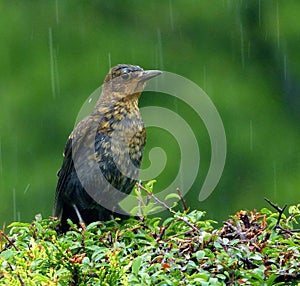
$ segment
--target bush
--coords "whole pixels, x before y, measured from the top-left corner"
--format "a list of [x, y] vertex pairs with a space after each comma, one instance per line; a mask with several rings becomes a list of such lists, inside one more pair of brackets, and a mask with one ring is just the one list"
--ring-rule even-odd
[[63, 235], [58, 235], [55, 228], [59, 222], [54, 218], [43, 219], [39, 216], [31, 223], [14, 222], [9, 227], [9, 233], [1, 232], [0, 273], [0, 285], [293, 285], [300, 280], [300, 264], [299, 231], [293, 228], [300, 214], [299, 205], [290, 207], [288, 217], [283, 214], [284, 210], [273, 204], [276, 209], [275, 213], [265, 208], [259, 211], [241, 211], [228, 219], [220, 229], [215, 229], [213, 221], [204, 219], [204, 211], [173, 212], [171, 217], [164, 220], [157, 218], [130, 219], [121, 223], [117, 220], [105, 222], [96, 222], [89, 225], [84, 230], [71, 223], [70, 231]]

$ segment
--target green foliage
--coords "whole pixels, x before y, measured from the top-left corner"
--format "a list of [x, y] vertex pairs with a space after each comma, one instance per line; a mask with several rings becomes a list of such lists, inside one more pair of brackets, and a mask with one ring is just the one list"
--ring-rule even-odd
[[1, 248], [0, 255], [0, 285], [7, 285], [230, 285], [293, 285], [300, 280], [299, 264], [300, 258], [299, 240], [300, 236], [299, 230], [293, 231], [294, 224], [299, 222], [299, 205], [290, 207], [288, 216], [281, 215], [279, 225], [278, 220], [279, 213], [275, 213], [265, 208], [260, 211], [241, 211], [227, 220], [221, 229], [215, 229], [213, 221], [204, 219], [205, 212], [195, 211], [187, 213], [176, 212], [173, 216], [165, 220], [157, 217], [138, 220], [131, 219], [121, 223], [114, 221], [91, 223], [84, 231], [71, 223], [71, 230], [60, 236], [55, 231], [58, 221], [52, 218], [46, 219], [37, 218], [31, 223], [14, 222], [9, 227], [9, 233], [1, 232], [0, 243]]

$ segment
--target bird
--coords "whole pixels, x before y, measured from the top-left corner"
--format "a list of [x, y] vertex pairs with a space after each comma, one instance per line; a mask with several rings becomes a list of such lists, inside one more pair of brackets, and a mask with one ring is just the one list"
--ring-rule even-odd
[[63, 233], [69, 230], [70, 226], [67, 221], [69, 219], [74, 223], [84, 227], [91, 222], [112, 220], [116, 215], [121, 218], [125, 218], [129, 215], [119, 206], [119, 202], [131, 192], [138, 179], [144, 149], [146, 142], [146, 131], [138, 106], [138, 102], [148, 80], [161, 74], [160, 70], [143, 70], [140, 66], [128, 64], [118, 64], [110, 69], [103, 82], [100, 96], [90, 114], [79, 122], [69, 136], [64, 149], [62, 168], [57, 172], [58, 180], [55, 195], [53, 210], [53, 216], [59, 218], [58, 230]]

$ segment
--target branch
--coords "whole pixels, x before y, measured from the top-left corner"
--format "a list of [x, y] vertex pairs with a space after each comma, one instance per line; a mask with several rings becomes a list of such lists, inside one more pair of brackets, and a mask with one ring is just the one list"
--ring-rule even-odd
[[184, 210], [185, 211], [189, 210], [188, 209], [186, 202], [179, 188], [176, 189], [176, 190], [181, 200]]
[[187, 222], [187, 218], [180, 216], [172, 209], [165, 203], [157, 198], [152, 192], [150, 192], [143, 186], [139, 183], [137, 183], [138, 188], [142, 189], [142, 190], [146, 191], [147, 195], [153, 198], [158, 204], [162, 206], [175, 216], [177, 218], [182, 221], [190, 227], [195, 231], [199, 233], [200, 233], [199, 229], [192, 224], [188, 221]]
[[279, 214], [278, 217], [276, 224], [273, 228], [274, 229], [280, 229], [282, 231], [291, 235], [295, 235], [293, 234], [300, 231], [299, 229], [290, 230], [285, 228], [280, 225], [280, 221], [285, 210], [287, 206], [287, 204], [285, 204], [282, 208], [280, 207], [276, 204], [272, 202], [267, 198], [263, 198], [276, 210], [277, 210]]
[[[16, 251], [20, 251], [19, 250], [16, 245], [15, 245], [13, 240], [10, 240], [8, 236], [3, 232], [5, 231], [1, 231], [0, 234], [2, 236], [6, 239], [9, 244], [10, 245], [14, 248], [15, 248]], [[3, 248], [0, 253], [4, 250]]]

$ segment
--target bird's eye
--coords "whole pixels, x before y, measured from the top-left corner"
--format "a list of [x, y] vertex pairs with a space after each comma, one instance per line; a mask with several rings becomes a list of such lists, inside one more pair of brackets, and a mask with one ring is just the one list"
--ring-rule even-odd
[[125, 80], [127, 80], [129, 77], [129, 73], [124, 73], [120, 76]]

